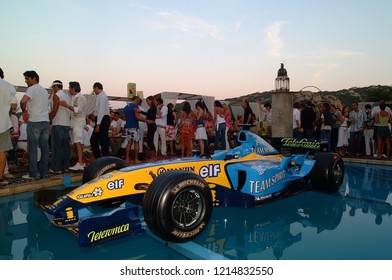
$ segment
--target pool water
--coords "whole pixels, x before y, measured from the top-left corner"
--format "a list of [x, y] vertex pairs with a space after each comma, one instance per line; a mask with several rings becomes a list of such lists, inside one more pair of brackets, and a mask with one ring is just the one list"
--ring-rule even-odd
[[200, 236], [191, 242], [180, 244], [166, 244], [147, 231], [136, 236], [114, 240], [91, 247], [79, 247], [76, 238], [66, 230], [50, 225], [46, 217], [38, 208], [34, 208], [34, 192], [0, 198], [0, 259], [41, 259], [73, 260], [84, 259], [114, 259], [169, 260], [196, 259], [271, 260], [277, 259], [298, 260], [310, 259], [319, 260], [375, 260], [392, 260], [392, 244], [391, 240], [392, 228], [392, 180], [390, 175], [392, 167], [378, 165], [346, 164], [346, 175], [342, 189], [336, 194], [327, 194], [315, 192], [306, 192], [252, 209], [232, 208], [214, 208], [210, 223]]

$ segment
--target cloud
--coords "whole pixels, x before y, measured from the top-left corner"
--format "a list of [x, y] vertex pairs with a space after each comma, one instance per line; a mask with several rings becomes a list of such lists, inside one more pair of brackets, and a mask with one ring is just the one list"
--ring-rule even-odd
[[162, 20], [158, 22], [150, 22], [150, 30], [162, 30], [169, 29], [176, 30], [190, 34], [194, 36], [205, 37], [211, 37], [218, 40], [222, 41], [223, 37], [221, 34], [219, 27], [215, 24], [209, 22], [199, 18], [186, 15], [176, 12], [158, 12], [157, 14]]
[[330, 74], [336, 72], [341, 66], [340, 64], [335, 62], [330, 62], [332, 63], [325, 63], [316, 65], [316, 66], [311, 79], [312, 83], [320, 85], [324, 85], [329, 78], [330, 80]]
[[310, 54], [310, 57], [314, 60], [328, 60], [340, 58], [361, 57], [367, 57], [367, 54], [363, 52], [357, 51], [346, 50], [332, 49], [326, 49], [322, 50], [314, 51]]
[[240, 22], [242, 21], [237, 21], [235, 24], [235, 28], [233, 29], [237, 32], [240, 31], [242, 23]]
[[338, 50], [334, 50], [330, 51], [330, 54], [333, 55], [340, 57], [363, 57], [367, 56], [366, 53], [356, 51]]
[[269, 47], [267, 52], [269, 56], [276, 57], [281, 57], [282, 55], [282, 49], [284, 45], [283, 41], [280, 37], [280, 33], [282, 26], [282, 22], [274, 22], [273, 24], [266, 29], [266, 40]]

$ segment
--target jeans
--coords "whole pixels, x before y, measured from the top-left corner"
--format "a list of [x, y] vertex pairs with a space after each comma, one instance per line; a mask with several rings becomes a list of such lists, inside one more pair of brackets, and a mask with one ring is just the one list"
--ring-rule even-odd
[[331, 151], [331, 130], [326, 130], [322, 129], [324, 130], [320, 130], [320, 140], [328, 140], [328, 152]]
[[215, 148], [213, 149], [218, 150], [219, 148], [219, 144], [221, 141], [222, 145], [222, 150], [226, 150], [226, 123], [221, 123], [219, 124], [218, 125], [218, 129], [216, 130], [215, 137]]
[[[48, 175], [49, 148], [49, 122], [28, 122], [26, 127], [27, 137], [27, 142], [29, 161], [29, 176], [33, 178], [44, 177]], [[41, 150], [41, 156], [40, 161], [38, 166], [37, 157], [37, 147], [39, 146]]]
[[59, 171], [68, 170], [70, 163], [70, 126], [53, 125], [51, 131], [51, 137], [52, 159], [52, 169], [55, 171]]
[[[350, 132], [349, 147], [349, 151], [351, 155], [358, 154], [359, 156], [360, 151], [360, 147], [362, 139], [362, 131], [352, 131]], [[355, 145], [355, 141], [356, 137], [357, 139], [356, 145]], [[355, 150], [354, 148], [355, 147]]]

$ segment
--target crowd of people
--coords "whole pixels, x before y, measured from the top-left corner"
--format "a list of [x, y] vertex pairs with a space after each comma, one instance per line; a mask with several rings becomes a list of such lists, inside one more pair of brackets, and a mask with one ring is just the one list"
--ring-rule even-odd
[[[3, 120], [0, 125], [0, 185], [8, 185], [7, 178], [14, 176], [9, 173], [7, 159], [16, 159], [18, 150], [24, 151], [29, 173], [21, 177], [27, 180], [34, 180], [47, 177], [51, 174], [60, 174], [71, 171], [81, 171], [92, 161], [85, 158], [89, 150], [93, 159], [111, 155], [121, 157], [130, 164], [159, 158], [169, 158], [173, 156], [189, 157], [196, 151], [198, 157], [208, 157], [216, 150], [225, 150], [236, 146], [236, 135], [240, 129], [249, 129], [270, 142], [273, 129], [271, 104], [258, 102], [264, 117], [254, 115], [247, 100], [242, 101], [243, 113], [235, 118], [228, 104], [215, 100], [213, 112], [209, 111], [202, 100], [198, 101], [193, 109], [188, 101], [182, 103], [181, 109], [177, 111], [172, 103], [166, 105], [160, 96], [150, 96], [146, 97], [147, 111], [142, 105], [142, 99], [137, 96], [132, 97], [125, 107], [116, 111], [110, 111], [108, 98], [101, 83], [95, 82], [92, 87], [96, 97], [94, 112], [87, 116], [87, 101], [82, 93], [80, 84], [75, 81], [69, 82], [67, 92], [60, 80], [53, 81], [51, 94], [39, 84], [39, 75], [34, 71], [27, 71], [23, 74], [28, 87], [20, 102], [22, 113], [19, 119], [12, 113], [17, 107], [15, 88], [3, 79], [5, 75], [0, 68], [1, 112]], [[377, 106], [366, 105], [363, 112], [356, 102], [340, 109], [326, 102], [321, 104], [316, 109], [310, 100], [301, 105], [298, 101], [293, 104], [293, 137], [326, 140], [328, 151], [335, 151], [342, 156], [390, 158], [392, 112], [382, 99]]]
[[[4, 75], [1, 70], [1, 79], [2, 113], [6, 112], [8, 116], [2, 116], [8, 121], [2, 122], [0, 142], [0, 179], [1, 185], [6, 185], [13, 176], [8, 169], [8, 161], [27, 166], [28, 173], [21, 176], [26, 180], [35, 180], [48, 177], [52, 174], [60, 174], [71, 171], [82, 171], [91, 161], [85, 160], [89, 150], [94, 159], [110, 155], [122, 157], [129, 163], [139, 163], [145, 160], [155, 160], [159, 157], [182, 156], [190, 156], [197, 148], [200, 157], [207, 157], [216, 149], [226, 149], [236, 144], [231, 140], [234, 132], [239, 130], [237, 124], [242, 122], [242, 117], [232, 121], [232, 114], [228, 105], [215, 100], [213, 112], [209, 112], [203, 101], [198, 101], [193, 109], [189, 102], [184, 102], [179, 112], [172, 103], [166, 105], [160, 96], [148, 96], [146, 100], [148, 111], [142, 105], [142, 99], [135, 95], [122, 110], [110, 111], [109, 101], [101, 83], [97, 82], [92, 87], [96, 97], [94, 113], [87, 116], [87, 100], [81, 92], [81, 85], [75, 81], [69, 82], [67, 91], [61, 80], [52, 81], [51, 93], [39, 84], [39, 75], [34, 71], [27, 71], [23, 73], [28, 88], [19, 103], [22, 114], [19, 118], [14, 114], [17, 104], [15, 88], [3, 79]], [[244, 102], [246, 119], [251, 120], [251, 111], [248, 103]]]
[[[20, 101], [20, 108], [22, 112], [19, 120], [13, 112], [17, 107], [16, 91], [14, 87], [4, 80], [4, 72], [0, 69], [1, 78], [0, 80], [2, 121], [0, 132], [0, 185], [8, 185], [7, 179], [14, 177], [9, 171], [7, 160], [13, 160], [19, 164], [27, 163], [29, 172], [21, 177], [26, 180], [35, 180], [48, 177], [52, 174], [59, 174], [70, 171], [83, 171], [85, 166], [83, 151], [83, 146], [90, 146], [95, 158], [109, 155], [109, 132], [110, 120], [108, 99], [101, 83], [94, 83], [93, 90], [96, 96], [95, 110], [91, 116], [86, 116], [87, 102], [81, 91], [80, 83], [73, 81], [69, 82], [68, 92], [63, 89], [63, 84], [59, 79], [52, 82], [52, 93], [49, 94], [47, 90], [39, 84], [39, 75], [34, 71], [27, 71], [23, 73], [28, 88]], [[75, 155], [74, 165], [71, 167], [72, 157], [71, 147], [74, 147]], [[22, 151], [22, 155], [16, 151]]]
[[372, 104], [366, 104], [362, 110], [357, 102], [352, 102], [351, 107], [347, 106], [339, 108], [326, 102], [319, 105], [317, 111], [309, 101], [304, 104], [294, 103], [293, 116], [293, 137], [299, 138], [316, 139], [324, 140], [328, 143], [327, 150], [339, 153], [342, 156], [375, 158], [380, 159], [390, 159], [391, 141], [391, 133], [392, 113], [390, 108], [386, 105], [385, 100], [380, 100], [378, 105], [372, 107]]

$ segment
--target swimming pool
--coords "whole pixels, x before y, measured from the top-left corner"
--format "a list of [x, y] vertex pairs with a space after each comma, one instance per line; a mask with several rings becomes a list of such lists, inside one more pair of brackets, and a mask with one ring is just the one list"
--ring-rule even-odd
[[56, 259], [60, 260], [99, 259], [181, 260], [186, 259], [197, 259], [272, 260], [276, 259], [299, 260], [361, 260], [392, 260], [392, 244], [391, 240], [392, 226], [392, 180], [389, 175], [392, 170], [390, 166], [355, 164], [346, 164], [346, 174], [343, 187], [338, 194], [327, 194], [315, 192], [306, 192], [253, 209], [231, 208], [215, 208], [209, 225], [194, 241], [182, 244], [165, 244], [148, 232], [132, 237], [115, 240], [92, 247], [79, 247], [76, 238], [67, 231], [50, 225], [44, 214], [34, 206], [34, 192], [0, 198], [0, 259]]

